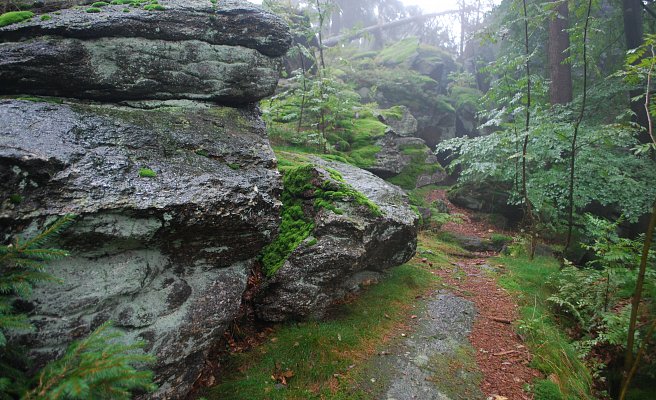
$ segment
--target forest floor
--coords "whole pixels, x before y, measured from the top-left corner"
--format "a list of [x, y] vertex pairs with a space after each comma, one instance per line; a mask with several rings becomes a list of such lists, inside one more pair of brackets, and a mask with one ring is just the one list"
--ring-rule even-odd
[[[383, 398], [399, 400], [414, 399], [443, 399], [460, 400], [473, 399], [514, 400], [531, 399], [532, 395], [524, 390], [534, 378], [542, 376], [538, 371], [529, 367], [531, 356], [520, 336], [515, 333], [512, 325], [518, 318], [518, 307], [513, 297], [498, 285], [496, 278], [505, 266], [494, 262], [495, 252], [463, 252], [454, 247], [450, 251], [446, 248], [449, 259], [448, 265], [430, 262], [431, 249], [419, 248], [418, 253], [422, 261], [431, 267], [431, 272], [441, 278], [442, 286], [426, 296], [413, 319], [416, 323], [410, 332], [381, 352], [385, 357], [374, 358], [368, 369], [373, 380], [386, 380]], [[479, 219], [468, 210], [457, 207], [448, 201], [443, 190], [435, 190], [427, 194], [429, 202], [439, 199], [446, 203], [451, 214], [458, 214], [461, 222], [449, 222], [442, 227], [442, 231], [466, 237], [487, 238], [498, 230]]]

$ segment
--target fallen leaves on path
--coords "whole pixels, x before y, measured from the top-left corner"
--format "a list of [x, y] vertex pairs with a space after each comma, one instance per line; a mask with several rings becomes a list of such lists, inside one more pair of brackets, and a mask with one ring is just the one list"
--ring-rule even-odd
[[[482, 254], [474, 258], [458, 260], [452, 263], [452, 267], [434, 271], [443, 279], [444, 283], [453, 287], [456, 293], [474, 302], [478, 313], [469, 339], [476, 352], [476, 361], [483, 375], [481, 388], [487, 399], [498, 400], [517, 400], [532, 399], [533, 395], [524, 391], [524, 386], [531, 383], [534, 378], [542, 376], [539, 372], [529, 366], [531, 355], [520, 337], [515, 333], [512, 324], [518, 317], [518, 308], [513, 298], [506, 291], [499, 287], [493, 275], [484, 271], [490, 269], [487, 258], [488, 254]], [[445, 201], [450, 210], [462, 214], [463, 224], [448, 223], [442, 230], [472, 236], [487, 237], [493, 230], [485, 224], [472, 218], [471, 211], [456, 207], [448, 201], [443, 190], [437, 190], [429, 194], [429, 199], [441, 199]]]

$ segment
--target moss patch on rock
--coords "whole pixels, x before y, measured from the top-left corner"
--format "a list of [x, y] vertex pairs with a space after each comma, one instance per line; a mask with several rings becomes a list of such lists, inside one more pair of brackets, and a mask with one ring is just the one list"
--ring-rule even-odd
[[0, 27], [2, 27], [21, 22], [29, 19], [34, 17], [34, 13], [29, 11], [13, 11], [5, 13], [0, 15]]
[[[364, 195], [346, 183], [338, 171], [326, 167], [327, 177], [323, 174], [321, 169], [309, 163], [300, 156], [279, 159], [279, 169], [283, 172], [282, 219], [278, 235], [275, 240], [264, 249], [261, 256], [267, 276], [272, 276], [278, 270], [297, 247], [310, 236], [314, 227], [313, 217], [315, 213], [322, 209], [330, 210], [336, 214], [343, 214], [343, 210], [338, 206], [338, 202], [351, 202], [366, 208], [372, 216], [377, 217], [382, 215], [381, 209]], [[308, 241], [308, 245], [316, 244], [316, 239]]]

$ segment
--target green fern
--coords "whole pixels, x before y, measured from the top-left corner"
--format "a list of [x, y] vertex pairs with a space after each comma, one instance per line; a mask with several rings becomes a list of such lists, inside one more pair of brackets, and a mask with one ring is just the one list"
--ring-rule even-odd
[[152, 371], [139, 371], [132, 365], [150, 363], [154, 361], [154, 357], [142, 353], [143, 342], [125, 345], [118, 340], [123, 336], [119, 332], [110, 329], [111, 323], [105, 323], [98, 328], [85, 339], [71, 344], [63, 357], [47, 365], [37, 376], [38, 386], [24, 395], [23, 400], [40, 399], [54, 400], [59, 399], [130, 399], [132, 390], [152, 391], [157, 387], [152, 383], [153, 375]]
[[43, 282], [59, 282], [56, 278], [46, 271], [46, 262], [66, 258], [70, 254], [64, 250], [48, 247], [53, 240], [74, 221], [74, 216], [68, 215], [57, 220], [36, 236], [25, 240], [16, 237], [11, 244], [0, 246], [0, 399], [128, 399], [132, 390], [151, 391], [155, 389], [152, 371], [136, 371], [135, 365], [142, 365], [153, 361], [153, 357], [142, 353], [143, 342], [126, 345], [120, 342], [121, 333], [109, 329], [110, 323], [103, 324], [85, 339], [71, 344], [63, 357], [46, 365], [38, 374], [37, 379], [31, 384], [24, 372], [25, 357], [18, 346], [8, 344], [7, 335], [13, 332], [28, 331], [34, 329], [25, 314], [16, 313], [11, 304], [17, 299], [27, 299], [32, 293], [33, 285]]

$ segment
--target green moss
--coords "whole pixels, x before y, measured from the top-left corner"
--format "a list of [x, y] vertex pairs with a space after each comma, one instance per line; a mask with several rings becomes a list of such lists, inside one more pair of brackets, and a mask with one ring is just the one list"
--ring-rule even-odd
[[533, 391], [535, 400], [566, 400], [563, 396], [559, 389], [558, 385], [551, 381], [546, 379], [535, 380], [532, 390]]
[[11, 194], [9, 197], [9, 199], [10, 203], [15, 204], [20, 204], [23, 200], [23, 196], [22, 196], [19, 194]]
[[[313, 199], [312, 204], [315, 210], [326, 209], [341, 215], [343, 211], [334, 203], [338, 202], [351, 201], [366, 208], [374, 216], [382, 215], [380, 208], [365, 196], [346, 183], [339, 172], [329, 168], [325, 169], [333, 180], [325, 180], [320, 184], [321, 178], [318, 171], [314, 165], [287, 158], [282, 158], [278, 153], [279, 169], [283, 171], [282, 220], [277, 238], [262, 251], [262, 260], [267, 276], [272, 276], [284, 263], [291, 254], [311, 233], [314, 228], [314, 224], [310, 216], [305, 214], [307, 205], [306, 200]], [[280, 168], [284, 163], [287, 168]]]
[[144, 5], [144, 10], [151, 11], [163, 11], [167, 9], [163, 6], [158, 4], [149, 4], [145, 6]]
[[209, 152], [207, 150], [203, 149], [199, 149], [194, 151], [195, 154], [205, 157], [207, 157], [209, 156]]
[[101, 8], [109, 5], [109, 3], [103, 1], [99, 1], [91, 4], [91, 7]]
[[241, 168], [240, 164], [236, 163], [227, 163], [228, 167], [232, 169], [233, 170], [239, 170]]
[[262, 260], [267, 276], [272, 276], [284, 263], [289, 256], [310, 234], [314, 228], [314, 224], [305, 214], [302, 207], [303, 203], [301, 196], [304, 192], [315, 189], [311, 182], [313, 178], [311, 166], [301, 166], [286, 171], [283, 176], [282, 213], [282, 220], [279, 229], [279, 233], [275, 240], [263, 249]]
[[152, 178], [157, 176], [157, 173], [151, 169], [147, 168], [140, 168], [139, 172], [139, 176], [141, 177], [148, 178]]
[[410, 163], [396, 176], [387, 179], [388, 181], [401, 187], [407, 190], [410, 190], [415, 188], [419, 176], [425, 174], [432, 174], [445, 171], [442, 166], [436, 163], [432, 164], [428, 164], [425, 162], [426, 158], [429, 153], [429, 149], [424, 145], [404, 145], [399, 148], [403, 154], [410, 157]]
[[400, 64], [404, 62], [409, 61], [412, 56], [416, 55], [419, 45], [419, 40], [415, 37], [410, 37], [401, 40], [392, 45], [387, 47], [381, 51], [375, 60], [384, 64], [393, 65]]
[[130, 9], [128, 8], [124, 8], [122, 11], [125, 13], [130, 12]]
[[513, 238], [510, 236], [505, 235], [497, 233], [493, 233], [490, 237], [490, 240], [492, 244], [496, 247], [501, 247], [512, 242]]
[[381, 115], [387, 119], [392, 119], [401, 120], [403, 116], [404, 112], [404, 111], [403, 107], [399, 106], [395, 106], [388, 109], [382, 110], [380, 111]]
[[351, 151], [349, 154], [350, 159], [352, 160], [351, 164], [353, 164], [361, 168], [365, 168], [370, 167], [374, 165], [376, 161], [375, 155], [381, 151], [381, 147], [374, 145], [367, 145], [369, 146], [364, 146]]
[[92, 7], [85, 10], [88, 13], [100, 13], [102, 10], [100, 8], [94, 7]]
[[42, 15], [40, 17], [41, 22], [42, 21], [47, 21], [52, 19], [52, 17], [50, 15], [46, 14]]
[[33, 17], [35, 13], [28, 11], [11, 11], [13, 12], [8, 12], [0, 15], [0, 27], [2, 27], [21, 22], [29, 19]]
[[455, 86], [451, 88], [451, 95], [450, 97], [454, 100], [456, 108], [469, 107], [475, 110], [477, 110], [479, 107], [480, 100], [482, 96], [482, 92], [474, 88]]

